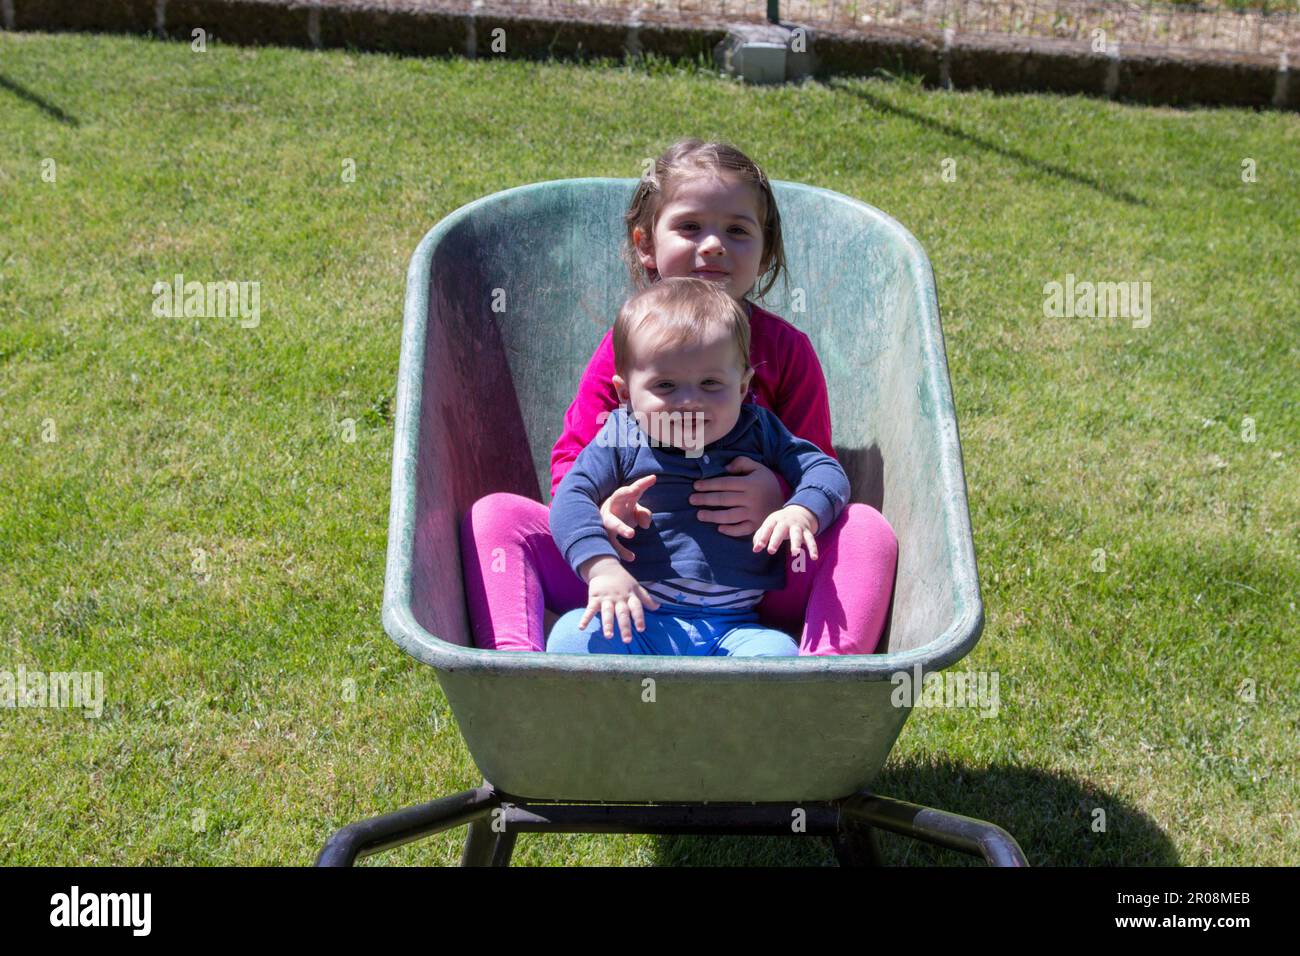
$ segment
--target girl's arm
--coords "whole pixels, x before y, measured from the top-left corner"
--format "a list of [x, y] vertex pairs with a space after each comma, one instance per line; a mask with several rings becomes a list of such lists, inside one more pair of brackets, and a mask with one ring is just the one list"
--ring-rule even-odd
[[602, 426], [601, 413], [611, 412], [620, 405], [612, 380], [615, 371], [612, 344], [612, 330], [609, 330], [599, 344], [582, 376], [577, 392], [565, 415], [563, 432], [553, 447], [551, 457], [552, 497], [579, 454], [595, 437]]

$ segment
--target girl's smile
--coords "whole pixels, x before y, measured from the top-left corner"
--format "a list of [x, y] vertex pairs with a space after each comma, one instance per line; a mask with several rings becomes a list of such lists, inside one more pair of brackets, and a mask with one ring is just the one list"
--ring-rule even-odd
[[693, 276], [724, 284], [732, 297], [739, 301], [751, 290], [758, 276], [763, 250], [763, 233], [760, 221], [759, 199], [752, 186], [732, 178], [716, 176], [698, 176], [682, 183], [661, 210], [650, 238], [637, 228], [633, 236], [643, 267], [657, 271], [660, 278]]

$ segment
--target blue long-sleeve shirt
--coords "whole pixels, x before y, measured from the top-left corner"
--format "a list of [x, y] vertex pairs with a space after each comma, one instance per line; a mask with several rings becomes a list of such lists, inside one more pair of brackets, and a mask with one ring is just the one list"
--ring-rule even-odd
[[623, 566], [640, 582], [684, 578], [740, 588], [780, 589], [785, 585], [785, 557], [781, 550], [775, 555], [752, 551], [752, 535], [734, 537], [721, 533], [717, 524], [699, 521], [700, 506], [689, 503], [697, 479], [728, 476], [727, 465], [737, 457], [749, 457], [782, 474], [794, 491], [786, 505], [804, 505], [817, 517], [819, 533], [830, 527], [847, 504], [850, 492], [848, 478], [840, 464], [807, 441], [792, 435], [773, 412], [756, 404], [745, 403], [734, 429], [693, 456], [680, 449], [653, 445], [624, 405], [613, 411], [594, 440], [584, 448], [554, 494], [550, 512], [550, 529], [560, 551], [575, 572], [585, 561], [600, 555], [618, 556], [608, 540], [600, 515], [600, 505], [618, 488], [653, 473], [658, 480], [641, 496], [640, 503], [652, 512], [652, 524], [620, 542], [637, 557]]

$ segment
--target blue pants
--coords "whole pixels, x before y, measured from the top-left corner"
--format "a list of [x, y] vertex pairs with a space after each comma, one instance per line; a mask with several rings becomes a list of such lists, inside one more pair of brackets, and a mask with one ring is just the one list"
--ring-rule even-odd
[[556, 621], [547, 641], [546, 651], [554, 653], [697, 656], [796, 656], [799, 648], [794, 639], [786, 633], [759, 625], [757, 610], [711, 610], [661, 603], [659, 611], [645, 611], [646, 631], [637, 631], [633, 623], [633, 640], [625, 644], [617, 619], [613, 625], [613, 638], [605, 638], [600, 614], [595, 614], [585, 629], [579, 630], [577, 625], [586, 609], [580, 608], [568, 612]]

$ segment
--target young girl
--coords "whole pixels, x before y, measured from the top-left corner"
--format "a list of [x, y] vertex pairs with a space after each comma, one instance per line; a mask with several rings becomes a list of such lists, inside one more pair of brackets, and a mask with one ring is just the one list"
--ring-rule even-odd
[[[735, 147], [689, 139], [672, 145], [638, 184], [625, 219], [628, 240], [624, 253], [636, 287], [643, 288], [663, 277], [698, 276], [721, 284], [746, 310], [750, 319], [752, 379], [747, 399], [773, 411], [789, 431], [834, 457], [824, 375], [807, 335], [746, 299], [760, 277], [766, 277], [756, 297], [766, 295], [785, 269], [779, 212], [766, 175]], [[474, 643], [483, 649], [545, 651], [545, 611], [558, 615], [587, 605], [587, 586], [562, 558], [550, 533], [548, 508], [537, 501], [499, 492], [478, 500], [462, 520], [461, 549]], [[897, 538], [881, 514], [869, 505], [852, 502], [832, 525], [818, 534], [819, 561], [787, 564], [786, 588], [767, 592], [758, 609], [762, 624], [800, 636], [800, 655], [872, 653], [880, 640], [889, 604], [897, 555]], [[726, 469], [733, 476], [697, 481], [689, 503], [701, 507], [699, 520], [718, 524], [717, 534], [748, 538], [789, 499], [791, 490], [784, 480], [753, 459], [737, 458]], [[580, 452], [620, 403], [612, 380], [615, 373], [611, 330], [596, 349], [565, 418], [565, 427], [552, 452], [552, 495]], [[627, 561], [635, 558], [617, 539], [635, 537], [636, 527], [649, 527], [651, 513], [637, 502], [653, 478], [647, 477], [615, 492], [602, 506], [602, 518], [612, 547]]]

